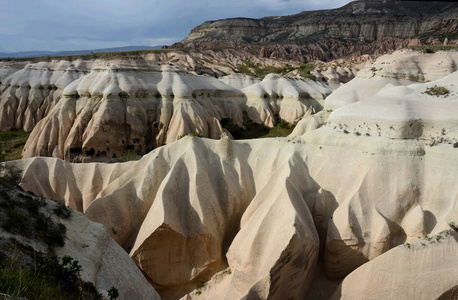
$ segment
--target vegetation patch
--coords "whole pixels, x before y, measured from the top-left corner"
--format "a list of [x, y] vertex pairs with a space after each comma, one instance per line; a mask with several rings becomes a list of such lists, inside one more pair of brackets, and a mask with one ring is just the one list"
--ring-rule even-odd
[[178, 136], [177, 139], [178, 140], [179, 140], [186, 136], [190, 136], [203, 137], [202, 135], [197, 132], [192, 131], [192, 132]]
[[102, 295], [98, 292], [96, 288], [92, 283], [81, 280], [80, 275], [82, 268], [77, 261], [68, 256], [60, 258], [53, 254], [44, 255], [42, 252], [35, 252], [34, 257], [35, 265], [30, 268], [24, 267], [20, 263], [9, 258], [4, 258], [0, 263], [0, 292], [4, 295], [9, 295], [11, 299], [25, 298], [28, 299], [95, 299], [103, 299]]
[[209, 64], [215, 64], [214, 62], [206, 58], [202, 58], [194, 56], [193, 59], [200, 63], [205, 62]]
[[447, 97], [450, 93], [450, 91], [445, 87], [435, 85], [434, 87], [431, 87], [427, 89], [424, 93], [425, 93], [432, 96], [442, 96]]
[[233, 123], [231, 119], [222, 119], [221, 122], [222, 127], [229, 131], [234, 139], [252, 139], [257, 138], [280, 137], [285, 137], [289, 135], [293, 130], [296, 124], [292, 124], [285, 121], [276, 116], [276, 125], [272, 128], [267, 127], [263, 124], [259, 124], [250, 120], [245, 114], [243, 124], [244, 127], [241, 127]]
[[12, 160], [21, 159], [22, 150], [31, 132], [27, 132], [22, 129], [18, 130], [17, 129], [13, 129], [9, 131], [0, 131], [0, 161], [7, 161]]
[[315, 69], [315, 65], [312, 63], [308, 63], [306, 62], [298, 66], [292, 66], [288, 64], [282, 67], [269, 66], [263, 67], [259, 64], [256, 64], [248, 60], [244, 60], [242, 64], [238, 65], [237, 68], [239, 72], [247, 75], [256, 76], [260, 78], [264, 78], [267, 75], [271, 73], [284, 75], [290, 72], [297, 70], [302, 77], [308, 78], [312, 80], [316, 80], [315, 76], [310, 73]]
[[[103, 299], [102, 295], [98, 292], [94, 284], [82, 280], [80, 273], [82, 269], [78, 262], [69, 256], [57, 257], [54, 251], [55, 247], [65, 246], [66, 230], [65, 225], [57, 221], [52, 216], [52, 212], [65, 220], [71, 218], [71, 210], [62, 204], [53, 205], [44, 199], [22, 191], [12, 183], [0, 179], [0, 226], [2, 230], [0, 234], [0, 296], [6, 299], [36, 299], [40, 300], [55, 299]], [[115, 299], [120, 295], [116, 288], [112, 287], [108, 292], [109, 299]]]

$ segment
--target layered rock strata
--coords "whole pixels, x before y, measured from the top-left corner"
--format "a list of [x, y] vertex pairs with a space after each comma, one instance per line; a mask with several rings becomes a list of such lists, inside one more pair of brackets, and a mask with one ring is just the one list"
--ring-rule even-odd
[[183, 41], [172, 46], [176, 48], [188, 47], [195, 48], [210, 48], [216, 45], [230, 47], [258, 53], [263, 57], [289, 59], [328, 60], [350, 55], [373, 54], [381, 54], [410, 45], [417, 45], [421, 43], [442, 43], [447, 36], [451, 44], [457, 41], [453, 33], [457, 28], [458, 5], [453, 2], [411, 1], [399, 1], [359, 0], [350, 3], [340, 8], [327, 10], [307, 11], [288, 16], [267, 17], [259, 19], [235, 18], [212, 21], [208, 21], [191, 30], [190, 34]]

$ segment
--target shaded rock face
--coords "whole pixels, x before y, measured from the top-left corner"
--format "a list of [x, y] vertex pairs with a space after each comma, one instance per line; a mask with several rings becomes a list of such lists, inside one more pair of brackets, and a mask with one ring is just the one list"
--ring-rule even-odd
[[[457, 246], [456, 233], [442, 234], [458, 223], [455, 176], [458, 169], [458, 121], [456, 115], [458, 104], [457, 72], [430, 75], [436, 63], [452, 65], [453, 54], [445, 61], [439, 52], [434, 55], [402, 52], [380, 58], [373, 66], [396, 58], [399, 63], [387, 65], [380, 76], [376, 74], [362, 83], [379, 87], [361, 97], [348, 87], [339, 100], [315, 116], [308, 114], [298, 125], [304, 129], [294, 137], [234, 142], [227, 137], [216, 140], [186, 137], [175, 143], [154, 150], [139, 161], [120, 164], [72, 164], [58, 159], [37, 157], [8, 163], [23, 170], [21, 185], [26, 189], [56, 199], [64, 199], [65, 203], [85, 213], [90, 219], [104, 224], [113, 238], [125, 248], [164, 299], [216, 299], [303, 299], [308, 296], [325, 294], [352, 299], [361, 295], [377, 299], [386, 298], [386, 292], [361, 283], [382, 274], [380, 279], [396, 291], [409, 290], [413, 281], [418, 280], [417, 291], [405, 295], [440, 297], [456, 294], [457, 277], [449, 274], [448, 268], [456, 259], [441, 260], [443, 251], [454, 253]], [[397, 81], [382, 76], [398, 66], [420, 59], [429, 63], [421, 68], [425, 76], [437, 76], [430, 82]], [[323, 274], [343, 283], [333, 291], [326, 290]], [[431, 95], [425, 92], [437, 85], [449, 89], [448, 95]], [[363, 73], [373, 72], [370, 65]], [[402, 274], [410, 274], [405, 281]]]
[[439, 39], [441, 43], [446, 37], [456, 41], [454, 33], [457, 27], [458, 5], [454, 2], [361, 0], [352, 2], [338, 9], [314, 11], [305, 11], [295, 15], [279, 17], [269, 17], [258, 19], [239, 18], [208, 21], [190, 31], [189, 37], [171, 47], [185, 47], [210, 48], [216, 44], [229, 42], [231, 47], [247, 49], [265, 57], [285, 58], [298, 60], [303, 59], [314, 59], [327, 60], [348, 55], [359, 55], [367, 53], [382, 54], [395, 49], [420, 42], [429, 42], [433, 39]]

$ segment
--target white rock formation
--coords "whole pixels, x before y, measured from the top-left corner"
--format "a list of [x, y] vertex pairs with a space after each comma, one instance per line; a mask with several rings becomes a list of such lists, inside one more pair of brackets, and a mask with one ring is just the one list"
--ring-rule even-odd
[[453, 230], [448, 230], [421, 241], [396, 247], [385, 254], [363, 265], [345, 278], [335, 295], [333, 299], [452, 299], [456, 299], [458, 295], [457, 286], [458, 268], [457, 264], [458, 252], [458, 234]]
[[[379, 76], [367, 80], [367, 85], [376, 80], [377, 92], [360, 98], [354, 93], [344, 93], [336, 110], [326, 109], [320, 114], [308, 116], [301, 121], [303, 131], [295, 131], [296, 137], [242, 141], [232, 141], [226, 136], [217, 141], [190, 137], [152, 151], [139, 161], [120, 164], [73, 164], [54, 158], [33, 158], [9, 163], [24, 170], [21, 184], [23, 188], [54, 199], [64, 199], [66, 204], [85, 213], [90, 219], [103, 223], [114, 239], [123, 246], [165, 299], [173, 299], [182, 296], [186, 299], [252, 299], [303, 299], [310, 293], [312, 282], [323, 270], [328, 278], [344, 279], [340, 289], [343, 297], [355, 298], [351, 287], [361, 282], [366, 274], [376, 274], [381, 265], [388, 264], [382, 279], [388, 281], [402, 271], [424, 282], [424, 295], [439, 296], [443, 293], [456, 293], [456, 275], [433, 288], [424, 279], [427, 274], [437, 274], [437, 278], [448, 276], [447, 259], [438, 264], [437, 269], [428, 273], [425, 269], [435, 254], [456, 247], [454, 238], [449, 238], [446, 245], [428, 250], [400, 248], [450, 228], [449, 223], [458, 223], [457, 186], [455, 180], [458, 168], [458, 90], [455, 86], [458, 73], [453, 73], [435, 81], [398, 86], [378, 84]], [[426, 260], [415, 267], [401, 268], [406, 260], [389, 259], [392, 252], [406, 257], [410, 255]], [[386, 296], [382, 289], [368, 290], [368, 286], [361, 285], [360, 292], [369, 297], [380, 298]], [[265, 92], [278, 78], [268, 78], [252, 87]], [[398, 290], [406, 285], [401, 282], [386, 284]], [[431, 92], [442, 86], [449, 92], [442, 95]], [[313, 296], [321, 294], [314, 286]]]
[[52, 108], [59, 102], [64, 88], [73, 81], [83, 76], [87, 69], [86, 63], [80, 62], [71, 63], [64, 61], [58, 62], [54, 61], [49, 63], [43, 62], [35, 64], [28, 64], [21, 69], [15, 72], [11, 72], [18, 65], [7, 65], [3, 64], [0, 74], [0, 130], [7, 130], [11, 128], [23, 128], [27, 131], [31, 131], [40, 120], [47, 115]]
[[315, 111], [321, 110], [324, 104], [324, 100], [332, 91], [325, 83], [308, 80], [297, 80], [285, 78], [275, 74], [269, 74], [261, 82], [242, 89], [247, 98], [248, 114], [249, 118], [258, 123], [263, 123], [272, 128], [275, 124], [275, 116], [277, 115], [282, 119], [290, 123], [297, 122], [305, 113], [309, 108], [313, 107]]
[[1, 63], [0, 68], [0, 130], [23, 128], [28, 131], [33, 130], [23, 152], [23, 157], [44, 156], [54, 156], [70, 161], [104, 161], [120, 157], [128, 152], [143, 154], [159, 146], [173, 142], [183, 135], [195, 132], [204, 137], [219, 138], [224, 131], [219, 121], [229, 119], [233, 123], [243, 127], [244, 113], [255, 122], [273, 127], [276, 115], [290, 122], [297, 121], [311, 105], [318, 111], [322, 106], [324, 98], [332, 91], [325, 83], [282, 78], [276, 75], [267, 76], [262, 82], [254, 77], [234, 74], [217, 79], [212, 77], [196, 75], [181, 67], [161, 63], [159, 57], [155, 56], [143, 60], [128, 60], [58, 61], [23, 64]]
[[219, 138], [223, 130], [218, 120], [228, 117], [238, 124], [242, 123], [242, 106], [245, 101], [242, 93], [213, 78], [183, 73], [166, 66], [161, 69], [146, 69], [136, 68], [132, 70], [130, 65], [111, 65], [107, 67], [95, 68], [86, 76], [69, 84], [63, 91], [63, 98], [59, 103], [33, 131], [24, 149], [23, 156], [53, 156], [72, 161], [78, 154], [90, 158], [97, 157], [104, 160], [114, 158], [121, 155], [128, 150], [144, 153], [158, 146], [175, 141], [181, 135], [193, 132], [212, 138]]
[[260, 82], [261, 80], [258, 78], [254, 76], [241, 74], [230, 74], [232, 75], [228, 75], [218, 78], [224, 83], [237, 89], [242, 89], [249, 86]]
[[[65, 213], [56, 213], [63, 211], [54, 200], [42, 199], [25, 193], [17, 187], [1, 182], [0, 187], [2, 207], [0, 211], [2, 218], [6, 218], [3, 222], [0, 232], [0, 238], [2, 242], [2, 256], [8, 255], [13, 268], [22, 266], [33, 272], [31, 268], [39, 266], [40, 257], [44, 258], [51, 253], [61, 259], [68, 255], [82, 267], [79, 273], [81, 280], [93, 283], [97, 290], [108, 299], [107, 291], [114, 287], [119, 291], [119, 299], [152, 299], [159, 300], [160, 296], [145, 278], [142, 273], [126, 252], [111, 238], [106, 229], [102, 224], [90, 221], [83, 213], [69, 210]], [[35, 226], [35, 234], [12, 230], [7, 230], [3, 228], [5, 220], [10, 219], [8, 209], [13, 204], [15, 213], [24, 217]], [[64, 225], [63, 246], [51, 245], [49, 240], [40, 236], [36, 226], [40, 217], [48, 220], [52, 226], [46, 226], [40, 229], [46, 228], [50, 230], [55, 226], [59, 225], [59, 229]], [[17, 298], [18, 293], [13, 293], [18, 289], [26, 289], [30, 286], [16, 287], [12, 286], [5, 289], [5, 282], [9, 281], [2, 278], [3, 298]], [[2, 269], [8, 268], [7, 260], [2, 260]], [[0, 176], [4, 176], [5, 169], [0, 164]], [[39, 201], [38, 206], [31, 206], [29, 201]], [[22, 247], [10, 247], [17, 242], [21, 243]], [[27, 207], [27, 213], [15, 210]], [[59, 237], [47, 236], [55, 239]], [[7, 295], [13, 292], [12, 296]]]
[[358, 73], [355, 79], [346, 84], [341, 87], [326, 100], [326, 109], [335, 109], [350, 103], [364, 100], [373, 95], [377, 94], [381, 88], [391, 85], [396, 86], [403, 86], [419, 82], [425, 82], [437, 80], [446, 76], [458, 70], [458, 52], [439, 52], [428, 54], [423, 54], [412, 50], [404, 49], [379, 57], [374, 63], [367, 63], [365, 68], [361, 69]]

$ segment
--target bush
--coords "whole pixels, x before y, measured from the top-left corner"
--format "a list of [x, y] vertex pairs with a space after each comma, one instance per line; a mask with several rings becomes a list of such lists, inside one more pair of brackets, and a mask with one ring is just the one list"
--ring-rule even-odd
[[435, 85], [434, 87], [431, 87], [427, 89], [424, 93], [425, 93], [432, 96], [442, 96], [447, 97], [450, 93], [450, 91], [445, 87]]
[[233, 124], [231, 119], [221, 119], [221, 126], [225, 129], [229, 131], [234, 139], [251, 139], [255, 138], [278, 137], [285, 137], [289, 135], [293, 130], [296, 124], [292, 124], [287, 122], [279, 117], [280, 116], [275, 116], [276, 125], [272, 128], [267, 127], [263, 124], [256, 123], [251, 120], [245, 114], [243, 124], [245, 128], [243, 128], [237, 125]]
[[117, 299], [119, 297], [119, 293], [117, 289], [114, 286], [107, 291], [108, 293], [109, 299], [112, 300]]
[[203, 137], [202, 135], [196, 132], [193, 131], [187, 134], [184, 134], [177, 137], [177, 140], [179, 140], [186, 136], [190, 136]]
[[0, 178], [2, 181], [6, 181], [6, 183], [13, 184], [18, 184], [21, 178], [21, 176], [22, 170], [10, 165], [6, 165], [5, 163], [0, 163], [0, 174], [2, 177]]
[[64, 219], [68, 219], [71, 217], [71, 213], [72, 213], [71, 209], [64, 205], [66, 204], [63, 204], [65, 203], [60, 202], [56, 203], [56, 207], [53, 210], [54, 213], [58, 216]]

